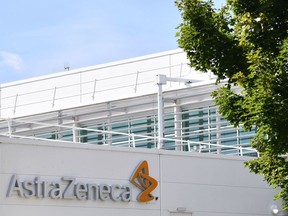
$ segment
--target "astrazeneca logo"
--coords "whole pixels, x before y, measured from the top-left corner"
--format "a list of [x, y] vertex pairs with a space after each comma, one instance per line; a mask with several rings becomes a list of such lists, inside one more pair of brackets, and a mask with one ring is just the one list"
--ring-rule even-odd
[[[79, 182], [77, 178], [65, 176], [51, 179], [47, 179], [42, 176], [35, 176], [28, 179], [14, 174], [11, 178], [6, 196], [7, 197], [15, 196], [26, 198], [39, 198], [83, 200], [99, 200], [106, 201], [108, 200], [124, 202], [130, 202], [132, 199], [132, 190], [131, 185], [121, 184], [116, 183], [112, 184], [107, 183], [85, 182]], [[155, 199], [151, 192], [157, 187], [158, 183], [155, 179], [149, 176], [148, 161], [144, 161], [137, 167], [130, 180], [132, 183], [142, 190], [137, 199], [140, 202], [147, 202]]]
[[48, 198], [52, 199], [85, 200], [100, 200], [105, 201], [109, 200], [126, 202], [130, 202], [132, 195], [130, 185], [112, 184], [102, 183], [100, 184], [92, 182], [80, 182], [74, 177], [69, 177], [65, 176], [57, 178], [52, 180], [44, 179], [44, 177], [38, 176], [28, 179], [23, 180], [17, 175], [13, 175], [11, 178], [8, 190], [6, 196], [10, 197], [14, 194], [24, 198]]
[[137, 167], [130, 180], [131, 182], [132, 183], [140, 189], [142, 190], [142, 191], [137, 198], [139, 202], [146, 202], [154, 200], [156, 198], [150, 193], [157, 187], [158, 183], [157, 180], [156, 180], [149, 175], [149, 169], [147, 161], [146, 160], [142, 162], [141, 162], [138, 167]]

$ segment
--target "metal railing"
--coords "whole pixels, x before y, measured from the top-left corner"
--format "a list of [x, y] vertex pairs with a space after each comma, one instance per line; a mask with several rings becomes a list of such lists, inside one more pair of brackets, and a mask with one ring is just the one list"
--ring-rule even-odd
[[[113, 73], [106, 76], [101, 70], [109, 69], [110, 71], [114, 67], [126, 65], [130, 63], [123, 63], [118, 65], [114, 65], [88, 69], [78, 70], [74, 72], [44, 78], [40, 78], [32, 81], [24, 81], [20, 83], [8, 85], [3, 85], [0, 87], [1, 99], [1, 109], [2, 117], [15, 117], [19, 111], [25, 108], [29, 111], [30, 107], [40, 106], [51, 109], [65, 107], [66, 103], [73, 104], [85, 103], [88, 104], [98, 102], [95, 100], [101, 98], [115, 90], [118, 92], [122, 90], [128, 92], [132, 95], [136, 95], [141, 87], [149, 85], [149, 84], [154, 85], [155, 81], [155, 76], [160, 72], [170, 76], [185, 77], [191, 73], [191, 69], [188, 65], [188, 62], [176, 62], [172, 64], [167, 58], [182, 53], [180, 52], [167, 55], [166, 66], [161, 66], [150, 69], [125, 69], [125, 73]], [[70, 80], [68, 83], [64, 80]], [[147, 89], [151, 89], [149, 86]], [[155, 57], [156, 59], [160, 57]]]
[[[25, 121], [21, 121], [13, 119], [0, 119], [0, 136], [3, 136], [13, 138], [19, 138], [39, 140], [75, 143], [81, 143], [94, 144], [119, 147], [144, 148], [157, 148], [158, 143], [162, 140], [164, 144], [162, 149], [171, 150], [205, 153], [231, 155], [246, 156], [259, 157], [259, 153], [254, 149], [250, 147], [223, 145], [192, 141], [179, 139], [163, 138], [160, 140], [155, 136], [148, 136], [136, 134], [130, 134], [118, 132], [73, 126], [49, 124], [40, 122]], [[96, 139], [86, 139], [88, 133], [90, 137], [94, 137]], [[101, 138], [101, 142], [96, 138], [100, 136]], [[26, 129], [30, 128], [30, 130]]]

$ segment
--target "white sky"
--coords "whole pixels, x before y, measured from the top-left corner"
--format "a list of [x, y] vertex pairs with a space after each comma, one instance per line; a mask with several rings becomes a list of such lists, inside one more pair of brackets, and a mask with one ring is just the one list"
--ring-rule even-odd
[[[181, 22], [180, 14], [174, 3], [174, 0], [84, 0], [80, 1], [72, 0], [10, 0], [1, 2], [0, 13], [0, 83], [8, 82], [46, 74], [64, 71], [64, 66], [69, 65], [73, 69], [139, 56], [175, 49], [179, 46], [175, 37], [176, 28]], [[224, 0], [216, 0], [216, 5], [223, 4]]]

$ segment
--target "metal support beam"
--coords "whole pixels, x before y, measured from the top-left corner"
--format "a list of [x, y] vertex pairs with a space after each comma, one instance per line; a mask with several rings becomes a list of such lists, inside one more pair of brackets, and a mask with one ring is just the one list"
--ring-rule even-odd
[[164, 110], [163, 91], [163, 85], [166, 85], [168, 81], [169, 82], [179, 82], [187, 84], [191, 84], [193, 80], [189, 79], [178, 78], [166, 77], [168, 76], [161, 74], [159, 74], [155, 77], [157, 78], [156, 83], [158, 87], [157, 101], [158, 103], [158, 144], [157, 148], [160, 149], [164, 147], [164, 139], [163, 141], [164, 135]]
[[95, 78], [94, 83], [93, 92], [92, 99], [94, 102], [96, 91], [96, 87], [97, 81]]
[[157, 101], [158, 103], [158, 143], [157, 148], [159, 149], [163, 148], [164, 144], [163, 140], [164, 136], [164, 109], [163, 94], [162, 85], [161, 83], [157, 83], [158, 87]]
[[[181, 130], [182, 126], [181, 121], [182, 123], [181, 107], [179, 105], [179, 100], [175, 100], [174, 113], [174, 127], [175, 133], [174, 131], [175, 139], [179, 140], [182, 139], [181, 136]], [[183, 147], [180, 145], [182, 144], [181, 141], [175, 141], [175, 146], [176, 144], [175, 150], [182, 150]]]
[[57, 87], [55, 86], [53, 95], [52, 104], [52, 108], [54, 108], [56, 96], [56, 91]]
[[[106, 130], [111, 131], [113, 130], [112, 125], [111, 117], [112, 115], [111, 108], [111, 104], [109, 103], [107, 103], [107, 109], [109, 113], [107, 116], [107, 126]], [[112, 135], [113, 134], [110, 133], [106, 134], [107, 142], [107, 143], [110, 147], [112, 144]]]
[[16, 94], [14, 106], [13, 114], [17, 113], [16, 112], [17, 103], [18, 99], [18, 94]]
[[74, 121], [72, 129], [73, 135], [73, 142], [78, 142], [79, 144], [80, 140], [80, 130], [78, 129], [80, 126], [78, 122], [79, 120], [79, 119], [77, 116], [73, 118], [73, 123]]
[[137, 71], [136, 76], [136, 80], [134, 89], [134, 93], [138, 92], [137, 91], [138, 79], [139, 75], [139, 71]]
[[[221, 119], [220, 115], [218, 111], [218, 108], [216, 111], [216, 133], [217, 145], [221, 146]], [[221, 154], [221, 148], [217, 148], [217, 154]]]

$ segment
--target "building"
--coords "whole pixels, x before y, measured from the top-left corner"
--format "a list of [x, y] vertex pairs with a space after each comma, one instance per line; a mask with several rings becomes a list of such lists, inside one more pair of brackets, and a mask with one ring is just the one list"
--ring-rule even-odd
[[246, 132], [240, 127], [235, 128], [219, 115], [210, 95], [217, 87], [215, 83], [216, 77], [208, 73], [204, 74], [191, 69], [182, 50], [172, 51], [101, 65], [74, 70], [1, 85], [0, 160], [1, 192], [0, 199], [0, 211], [3, 216], [22, 214], [27, 215], [102, 215], [202, 216], [211, 215], [223, 216], [258, 215], [286, 215], [282, 212], [280, 203], [273, 200], [275, 192], [263, 180], [261, 176], [251, 174], [244, 166], [243, 162], [258, 156], [258, 152], [250, 147], [249, 143], [256, 131]]

